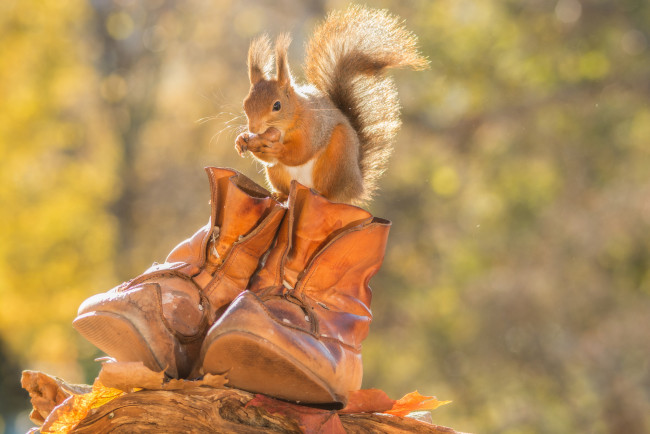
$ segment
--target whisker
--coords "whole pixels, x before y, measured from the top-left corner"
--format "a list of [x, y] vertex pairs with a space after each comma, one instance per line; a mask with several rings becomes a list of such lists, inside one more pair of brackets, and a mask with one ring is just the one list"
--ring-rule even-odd
[[224, 123], [229, 124], [230, 124], [234, 122], [241, 122], [242, 118], [243, 117], [236, 117], [238, 118], [234, 118]]
[[202, 118], [201, 118], [194, 122], [201, 124], [214, 120], [216, 120], [219, 118], [216, 116], [210, 116]]
[[212, 146], [213, 142], [218, 141], [223, 133], [234, 128], [233, 126], [224, 126], [224, 128], [214, 133], [211, 137], [210, 142], [209, 140], [209, 145]]
[[224, 123], [229, 123], [245, 118], [245, 114], [229, 112], [224, 111], [219, 113], [209, 116], [204, 117], [197, 120], [196, 122], [201, 124], [210, 121], [219, 119], [225, 116], [233, 117]]

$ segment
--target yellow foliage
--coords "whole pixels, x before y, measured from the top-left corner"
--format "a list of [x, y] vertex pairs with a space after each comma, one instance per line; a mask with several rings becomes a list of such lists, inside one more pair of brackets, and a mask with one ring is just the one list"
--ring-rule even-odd
[[50, 367], [54, 374], [70, 376], [74, 380], [84, 380], [75, 365], [76, 335], [70, 326], [71, 316], [93, 282], [102, 281], [111, 274], [110, 261], [113, 251], [115, 224], [105, 208], [115, 194], [114, 166], [118, 163], [113, 133], [104, 126], [105, 113], [96, 92], [97, 72], [89, 63], [83, 24], [88, 17], [89, 5], [83, 1], [32, 1], [10, 2], [0, 14], [0, 46], [0, 93], [3, 99], [0, 110], [0, 156], [2, 163], [0, 174], [0, 240], [0, 339], [7, 342], [11, 350], [34, 367]]

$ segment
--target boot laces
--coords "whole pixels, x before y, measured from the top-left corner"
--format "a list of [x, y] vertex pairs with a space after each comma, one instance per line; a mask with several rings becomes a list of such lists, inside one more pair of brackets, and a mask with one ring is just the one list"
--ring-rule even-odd
[[211, 253], [217, 260], [221, 258], [216, 248], [218, 237], [219, 239], [220, 231], [220, 227], [215, 225], [211, 236], [211, 246], [210, 251]]

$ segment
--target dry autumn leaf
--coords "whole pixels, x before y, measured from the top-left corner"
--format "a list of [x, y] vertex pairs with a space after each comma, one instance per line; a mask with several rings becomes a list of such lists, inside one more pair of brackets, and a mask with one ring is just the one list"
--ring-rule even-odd
[[278, 400], [264, 395], [257, 394], [253, 399], [246, 404], [246, 408], [253, 407], [259, 407], [271, 414], [279, 414], [293, 420], [297, 421], [303, 433], [308, 434], [324, 433], [333, 434], [345, 434], [345, 430], [336, 411], [309, 407]]
[[41, 429], [41, 433], [67, 433], [83, 420], [91, 409], [99, 407], [116, 398], [124, 394], [124, 391], [106, 387], [98, 380], [96, 380], [90, 393], [81, 395], [73, 395], [69, 397], [61, 404], [55, 408], [45, 421]]
[[101, 382], [107, 386], [128, 392], [141, 389], [158, 390], [176, 390], [187, 389], [195, 387], [206, 386], [217, 388], [222, 388], [227, 383], [227, 379], [225, 375], [216, 375], [206, 374], [201, 380], [195, 380], [173, 379], [165, 382], [164, 371], [157, 372], [145, 367], [142, 362], [104, 362], [98, 377]]
[[62, 387], [64, 382], [61, 380], [46, 374], [36, 371], [26, 370], [22, 372], [21, 384], [24, 389], [28, 391], [33, 409], [30, 415], [30, 419], [35, 423], [41, 425], [54, 408], [66, 400], [71, 394]]
[[210, 374], [205, 374], [202, 380], [200, 380], [200, 386], [208, 386], [214, 388], [224, 388], [228, 380], [226, 375]]
[[203, 379], [194, 381], [184, 380], [178, 380], [164, 381], [164, 373], [151, 371], [140, 362], [107, 362], [103, 365], [98, 377], [89, 393], [69, 396], [53, 410], [45, 420], [41, 429], [42, 433], [67, 433], [86, 417], [90, 410], [101, 406], [126, 393], [143, 389], [162, 390], [175, 390], [206, 386], [217, 388], [223, 387], [227, 381], [226, 377], [221, 375], [206, 375]]
[[384, 413], [390, 414], [396, 416], [405, 416], [414, 411], [432, 410], [442, 405], [450, 403], [452, 401], [439, 401], [436, 397], [420, 395], [418, 391], [414, 391], [397, 400], [394, 405], [390, 410], [384, 411]]
[[124, 391], [129, 392], [136, 388], [157, 389], [161, 389], [164, 379], [164, 372], [155, 372], [145, 367], [142, 362], [104, 362], [98, 376], [99, 381], [106, 386]]
[[382, 390], [378, 389], [364, 389], [350, 392], [349, 398], [346, 407], [339, 411], [342, 413], [371, 413], [384, 412], [391, 409], [394, 405], [396, 401], [389, 398], [387, 394]]

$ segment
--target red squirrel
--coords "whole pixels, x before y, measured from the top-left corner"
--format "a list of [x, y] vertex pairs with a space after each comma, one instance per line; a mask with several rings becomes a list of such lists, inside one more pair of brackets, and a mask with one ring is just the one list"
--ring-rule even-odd
[[268, 36], [264, 35], [252, 41], [248, 54], [248, 71], [251, 87], [243, 105], [248, 121], [248, 131], [237, 136], [235, 147], [241, 156], [247, 151], [264, 164], [268, 183], [279, 200], [286, 200], [292, 179], [314, 189], [332, 201], [360, 204], [367, 202], [377, 187], [377, 180], [385, 169], [392, 150], [394, 137], [400, 126], [400, 108], [393, 80], [384, 73], [386, 68], [401, 67], [424, 69], [429, 62], [417, 52], [417, 37], [405, 29], [397, 18], [384, 11], [352, 6], [346, 11], [332, 12], [316, 30], [307, 47], [304, 70], [308, 85], [294, 83], [287, 58], [287, 50], [291, 40], [288, 34], [279, 35], [275, 44], [276, 76], [271, 76], [273, 57]]

